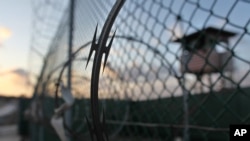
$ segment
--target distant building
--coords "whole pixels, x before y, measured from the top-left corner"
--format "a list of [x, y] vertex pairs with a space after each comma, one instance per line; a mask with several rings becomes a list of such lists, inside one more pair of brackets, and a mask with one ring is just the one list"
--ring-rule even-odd
[[[181, 56], [180, 65], [180, 69], [181, 73], [190, 73], [195, 74], [200, 80], [200, 75], [207, 74], [219, 72], [233, 72], [233, 63], [232, 58], [233, 52], [230, 50], [229, 45], [229, 38], [230, 38], [236, 35], [236, 33], [219, 29], [213, 27], [209, 27], [196, 32], [189, 35], [184, 35], [184, 37], [174, 40], [174, 42], [182, 43], [181, 44], [181, 46], [183, 50]], [[222, 51], [218, 51], [215, 47], [220, 46], [222, 49]]]
[[[228, 48], [229, 41], [228, 43], [229, 38], [234, 36], [237, 34], [232, 32], [223, 30], [217, 29], [213, 27], [209, 27], [207, 28], [199, 31], [175, 40], [174, 41], [174, 42], [178, 42], [182, 44], [183, 51], [181, 57], [181, 72], [184, 73], [188, 72], [189, 73], [201, 74], [206, 73], [217, 72], [225, 70], [223, 69], [231, 70], [233, 69], [232, 65], [233, 65], [230, 57], [233, 53], [229, 50], [231, 49], [225, 49]], [[218, 44], [223, 44], [226, 52], [219, 52], [214, 48]], [[227, 63], [226, 65], [224, 64]]]

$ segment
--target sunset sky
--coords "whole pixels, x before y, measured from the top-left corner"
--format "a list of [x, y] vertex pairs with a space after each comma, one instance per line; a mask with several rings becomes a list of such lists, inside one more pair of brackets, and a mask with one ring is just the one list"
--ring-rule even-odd
[[18, 96], [22, 94], [31, 95], [31, 90], [28, 86], [28, 82], [27, 77], [29, 49], [30, 48], [31, 28], [31, 0], [2, 0], [0, 3], [0, 95]]
[[[0, 95], [18, 96], [22, 94], [31, 95], [32, 91], [28, 79], [30, 69], [29, 62], [34, 61], [40, 62], [41, 58], [35, 59], [30, 57], [31, 41], [41, 45], [35, 47], [39, 51], [45, 51], [42, 53], [46, 54], [46, 49], [42, 48], [45, 41], [38, 36], [34, 39], [32, 39], [32, 31], [35, 31], [35, 34], [41, 34], [36, 31], [32, 25], [32, 14], [35, 12], [31, 9], [41, 8], [43, 16], [48, 17], [48, 18], [44, 20], [39, 17], [42, 22], [36, 26], [42, 34], [48, 36], [48, 33], [52, 33], [48, 41], [48, 45], [55, 32], [51, 32], [52, 29], [56, 31], [58, 24], [54, 24], [52, 27], [42, 25], [45, 23], [57, 23], [60, 19], [57, 13], [62, 13], [64, 5], [62, 0], [9, 0], [1, 0], [0, 3]], [[237, 33], [237, 36], [230, 41], [231, 46], [237, 46], [234, 50], [235, 53], [240, 55], [244, 60], [250, 60], [248, 46], [250, 42], [250, 36], [247, 34], [239, 40], [239, 35], [250, 29], [249, 14], [250, 10], [249, 6], [250, 4], [243, 1], [238, 1], [235, 5], [235, 0], [225, 0], [217, 1], [214, 7], [210, 8], [213, 2], [214, 1], [203, 0], [199, 1], [200, 6], [213, 12], [221, 17], [228, 17], [226, 18], [219, 18], [215, 16], [208, 17], [210, 16], [208, 11], [203, 11], [195, 6], [187, 3], [182, 13], [180, 13], [184, 21], [189, 21], [189, 23], [183, 23], [183, 32], [191, 25], [201, 29], [203, 27], [213, 26], [219, 28], [224, 27], [226, 29]], [[165, 21], [165, 25], [180, 37], [182, 35], [181, 31], [178, 27], [174, 29], [172, 28], [175, 22], [176, 18], [173, 14]], [[240, 71], [243, 70], [248, 70], [249, 66], [245, 63], [238, 59], [235, 59], [236, 70]], [[84, 28], [84, 21], [79, 24], [81, 27], [76, 28], [79, 33], [79, 36], [74, 36], [75, 39], [79, 38], [80, 43], [78, 46], [82, 45], [84, 39], [80, 35], [82, 29], [86, 30], [88, 28]], [[182, 1], [175, 1], [174, 5], [171, 7], [174, 13], [178, 13]], [[174, 49], [176, 50], [178, 45], [169, 43], [168, 45], [170, 50]], [[171, 38], [172, 33], [168, 35], [166, 31], [166, 36], [160, 36], [164, 39], [159, 40], [165, 41], [165, 38]], [[164, 12], [161, 12], [157, 20], [162, 21], [161, 17], [165, 17]], [[48, 3], [48, 7], [42, 9], [41, 3]], [[158, 8], [157, 7], [151, 9], [153, 14], [158, 12]], [[175, 58], [173, 57], [165, 56], [172, 62]], [[39, 71], [41, 64], [36, 67], [33, 67], [32, 70], [36, 69]], [[151, 3], [144, 4], [145, 8], [150, 7]], [[140, 18], [143, 22], [148, 17], [146, 16]], [[161, 28], [159, 28], [154, 30], [154, 32], [160, 32]], [[192, 11], [196, 11], [192, 18], [191, 15]], [[158, 42], [157, 37], [151, 42]], [[137, 28], [137, 26], [131, 25], [130, 28]], [[154, 24], [154, 22], [148, 22], [147, 25]], [[167, 5], [169, 5], [167, 0], [163, 2]], [[139, 36], [141, 31], [139, 27], [138, 32]], [[85, 13], [79, 12], [80, 16]], [[38, 15], [42, 13], [37, 10]], [[91, 39], [93, 36], [86, 36]], [[226, 23], [230, 21], [230, 25]], [[89, 14], [84, 16], [89, 17]], [[230, 15], [227, 14], [231, 11]], [[166, 49], [163, 46], [162, 49]], [[190, 33], [195, 31], [190, 31]]]

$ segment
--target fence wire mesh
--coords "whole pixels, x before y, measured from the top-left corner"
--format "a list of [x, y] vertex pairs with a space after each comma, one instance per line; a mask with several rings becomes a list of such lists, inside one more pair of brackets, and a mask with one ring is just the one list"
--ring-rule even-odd
[[[111, 140], [176, 140], [181, 139], [186, 140], [229, 140], [229, 125], [236, 123], [250, 124], [249, 106], [250, 98], [250, 61], [248, 45], [250, 41], [250, 18], [249, 11], [250, 1], [244, 0], [177, 0], [127, 0], [115, 21], [112, 32], [116, 31], [114, 40], [105, 70], [101, 74], [99, 84], [99, 95], [102, 110], [104, 108], [108, 132]], [[44, 63], [34, 96], [41, 104], [42, 115], [38, 120], [45, 121], [51, 119], [57, 104], [63, 101], [55, 96], [57, 80], [62, 80], [66, 85], [68, 80], [67, 73], [68, 61], [72, 62], [72, 74], [71, 81], [73, 95], [76, 100], [71, 108], [72, 112], [70, 120], [72, 133], [67, 134], [74, 140], [82, 140], [89, 137], [88, 129], [85, 117], [90, 117], [90, 91], [92, 59], [86, 69], [85, 68], [92, 40], [97, 23], [98, 25], [98, 36], [115, 1], [111, 0], [102, 1], [98, 0], [75, 0], [73, 30], [69, 29], [69, 6], [64, 6], [64, 10], [60, 10], [58, 14], [54, 14], [59, 24], [55, 27], [43, 22], [55, 22], [50, 18], [44, 18], [48, 21], [36, 17], [34, 22], [45, 27], [44, 31], [34, 27], [33, 50], [39, 48], [34, 42], [42, 40], [39, 45], [49, 48], [44, 56]], [[44, 136], [43, 141], [57, 136], [53, 130], [45, 130], [39, 125], [35, 131]], [[50, 1], [45, 2], [37, 0], [38, 4], [34, 11], [62, 3], [62, 1]], [[73, 50], [74, 58], [68, 58], [69, 32], [73, 32]], [[55, 35], [50, 37], [37, 35], [45, 32]], [[50, 16], [45, 9], [44, 12], [36, 12], [45, 17]], [[49, 44], [42, 42], [43, 38], [48, 40]], [[55, 28], [57, 31], [50, 31], [50, 28]], [[34, 140], [40, 137], [34, 134]], [[69, 1], [63, 1], [67, 5]]]

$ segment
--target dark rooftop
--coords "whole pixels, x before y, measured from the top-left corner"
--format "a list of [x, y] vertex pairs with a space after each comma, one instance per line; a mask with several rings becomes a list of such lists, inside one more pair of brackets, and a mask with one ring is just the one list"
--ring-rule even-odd
[[229, 31], [223, 30], [213, 27], [209, 27], [201, 30], [188, 35], [184, 35], [184, 37], [175, 39], [175, 40], [172, 41], [175, 42], [190, 41], [194, 40], [201, 38], [201, 36], [207, 35], [214, 36], [219, 36], [225, 38], [229, 38], [236, 35], [236, 33]]

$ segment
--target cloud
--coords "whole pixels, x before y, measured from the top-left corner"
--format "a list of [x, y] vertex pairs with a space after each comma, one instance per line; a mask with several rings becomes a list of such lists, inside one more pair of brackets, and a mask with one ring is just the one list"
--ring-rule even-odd
[[29, 85], [28, 72], [20, 68], [18, 69], [12, 70], [1, 74], [0, 77], [0, 95], [11, 96], [20, 96], [24, 94], [27, 96], [31, 96], [32, 92], [32, 86]]
[[11, 30], [5, 27], [0, 27], [0, 44], [1, 44], [5, 41], [10, 38], [12, 34]]
[[28, 76], [28, 72], [26, 70], [19, 68], [18, 69], [12, 70], [12, 72], [21, 76], [27, 77]]

